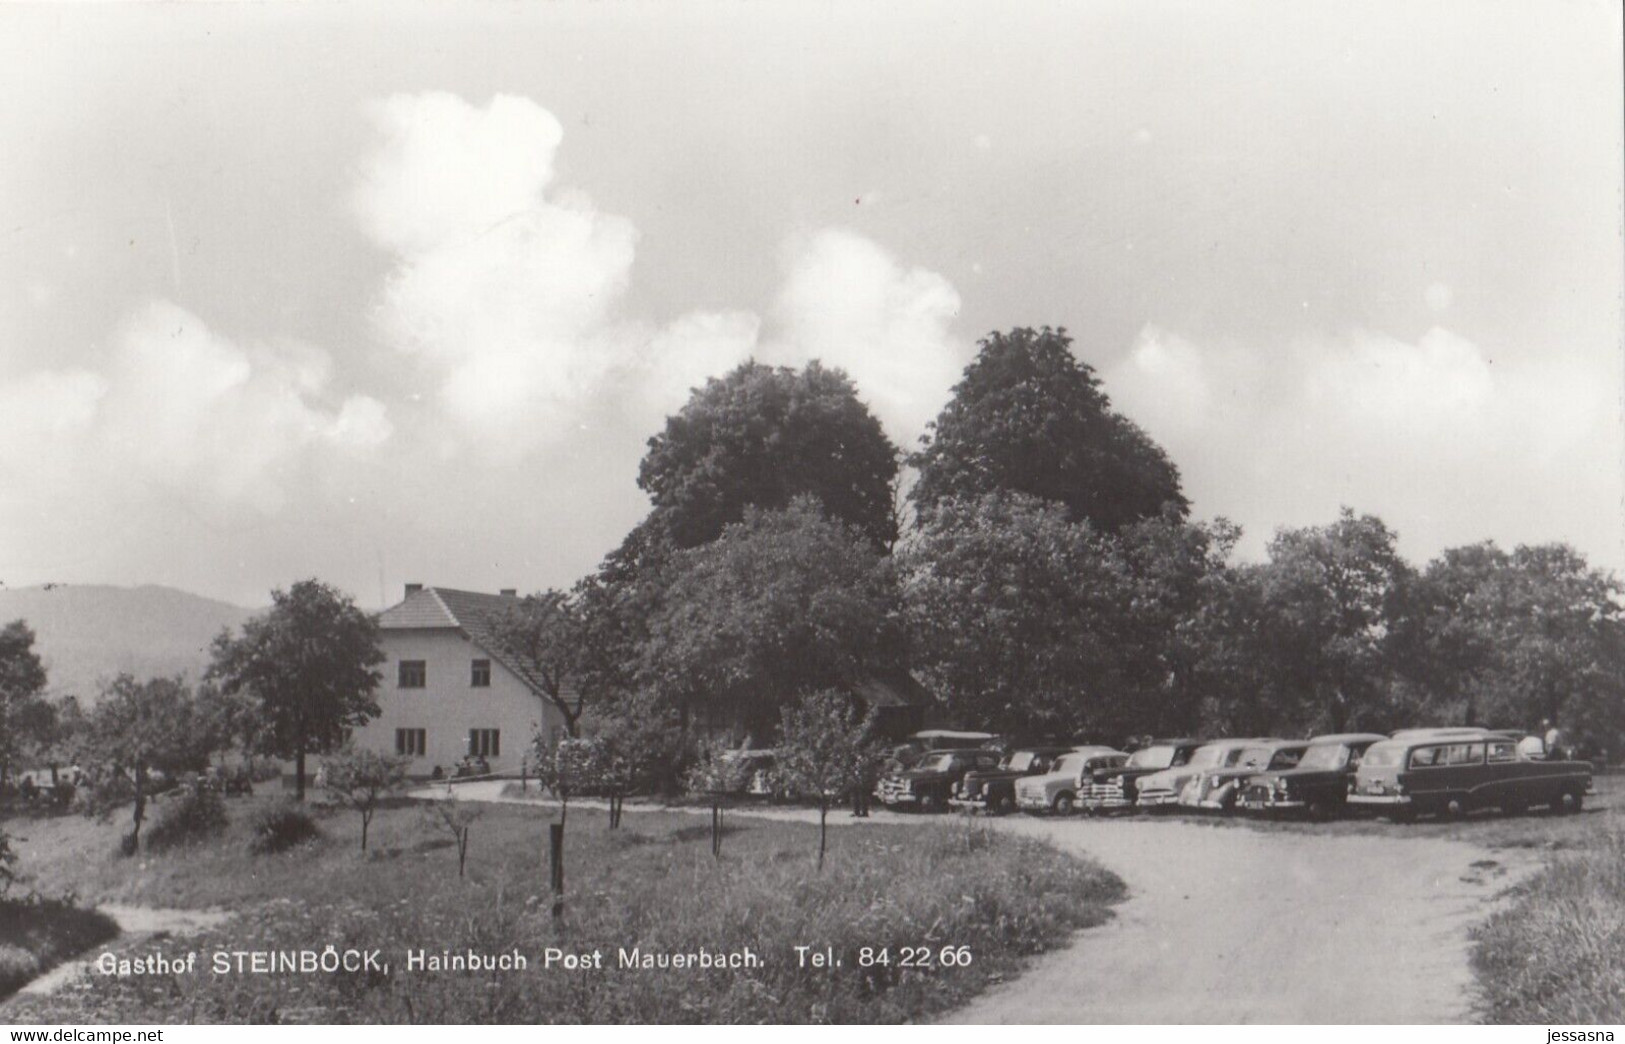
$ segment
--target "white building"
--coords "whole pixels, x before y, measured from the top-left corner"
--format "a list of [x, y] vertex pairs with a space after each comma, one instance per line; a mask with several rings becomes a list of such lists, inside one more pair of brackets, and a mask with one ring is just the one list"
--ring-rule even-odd
[[403, 601], [383, 611], [378, 618], [384, 678], [375, 694], [381, 713], [351, 734], [356, 745], [412, 758], [409, 774], [428, 777], [437, 766], [449, 775], [457, 763], [470, 754], [484, 757], [493, 772], [518, 775], [521, 761], [539, 730], [553, 743], [565, 734], [563, 717], [534, 678], [502, 650], [493, 637], [493, 622], [518, 603], [514, 590], [496, 595], [408, 584]]

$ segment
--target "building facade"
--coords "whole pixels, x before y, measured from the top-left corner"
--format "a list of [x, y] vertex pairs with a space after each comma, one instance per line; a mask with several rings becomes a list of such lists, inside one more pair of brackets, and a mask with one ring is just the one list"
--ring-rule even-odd
[[483, 758], [493, 773], [516, 775], [538, 732], [552, 744], [565, 734], [563, 717], [534, 678], [500, 648], [494, 637], [494, 622], [517, 604], [516, 593], [508, 590], [497, 595], [409, 584], [402, 601], [379, 614], [380, 644], [387, 659], [380, 667], [384, 677], [375, 694], [381, 713], [353, 732], [355, 745], [410, 758], [408, 774], [425, 778], [438, 770], [450, 776], [465, 758]]

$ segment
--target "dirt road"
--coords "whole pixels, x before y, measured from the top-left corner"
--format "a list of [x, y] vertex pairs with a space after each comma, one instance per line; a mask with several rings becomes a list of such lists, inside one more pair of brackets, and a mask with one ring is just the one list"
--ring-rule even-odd
[[[1000, 829], [1048, 840], [1059, 848], [1094, 858], [1124, 879], [1131, 893], [1107, 925], [1079, 934], [1071, 947], [1042, 957], [1020, 978], [995, 988], [949, 1017], [959, 1023], [1461, 1023], [1473, 1019], [1473, 978], [1469, 964], [1469, 929], [1487, 917], [1498, 894], [1539, 865], [1538, 855], [1523, 849], [1488, 850], [1463, 842], [1411, 837], [1262, 832], [1176, 818], [1043, 819], [1015, 816], [991, 820]], [[878, 828], [900, 820], [923, 822], [881, 811], [867, 821], [834, 814], [830, 823]], [[732, 814], [815, 822], [817, 813], [800, 808]], [[499, 800], [500, 785], [473, 783], [458, 788], [467, 800]]]
[[1070, 948], [1045, 956], [1017, 980], [996, 988], [950, 1016], [953, 1022], [1209, 1023], [1427, 1023], [1472, 1021], [1473, 980], [1468, 961], [1469, 929], [1488, 915], [1493, 897], [1537, 864], [1528, 852], [1487, 851], [1461, 842], [1365, 836], [1274, 834], [1174, 820], [1039, 821], [1011, 818], [1002, 828], [1047, 839], [1065, 850], [1087, 854], [1122, 876], [1131, 892], [1110, 923], [1080, 935]]

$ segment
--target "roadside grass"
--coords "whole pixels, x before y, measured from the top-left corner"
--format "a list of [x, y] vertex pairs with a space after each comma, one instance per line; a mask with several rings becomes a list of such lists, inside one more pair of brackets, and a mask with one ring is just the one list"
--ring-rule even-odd
[[[358, 852], [359, 818], [349, 814], [325, 814], [319, 839], [277, 856], [250, 855], [247, 799], [228, 803], [233, 820], [225, 835], [183, 849], [124, 861], [113, 857], [120, 825], [60, 820], [31, 824], [20, 867], [36, 879], [89, 896], [159, 906], [228, 907], [240, 916], [184, 942], [199, 952], [380, 949], [391, 973], [195, 975], [164, 979], [87, 977], [50, 997], [19, 996], [6, 1011], [13, 1021], [140, 1022], [270, 1022], [309, 1020], [376, 1023], [897, 1022], [934, 1015], [1017, 973], [1029, 956], [1066, 943], [1074, 930], [1101, 923], [1125, 890], [1115, 875], [1042, 844], [960, 821], [836, 832], [824, 872], [815, 874], [816, 826], [729, 816], [720, 860], [711, 855], [708, 822], [688, 814], [629, 810], [620, 830], [610, 831], [601, 816], [571, 817], [565, 843], [567, 902], [562, 923], [550, 918], [545, 861], [546, 811], [522, 806], [490, 805], [472, 828], [467, 879], [458, 880], [456, 848], [412, 806], [379, 811], [369, 854]], [[764, 964], [752, 970], [617, 969], [620, 949], [645, 953], [738, 952], [748, 947]], [[525, 971], [407, 971], [408, 951], [467, 953], [521, 953], [530, 963]], [[568, 971], [541, 967], [545, 947], [603, 955], [604, 970]], [[839, 968], [798, 967], [797, 945], [835, 951]], [[928, 947], [932, 968], [902, 969], [903, 947]], [[945, 967], [935, 958], [947, 947], [968, 947], [970, 966]], [[861, 947], [889, 950], [890, 965], [859, 966]]]
[[1541, 871], [1514, 890], [1512, 905], [1494, 915], [1475, 932], [1473, 963], [1483, 992], [1487, 1022], [1558, 1025], [1616, 1025], [1625, 1021], [1625, 816], [1611, 811], [1592, 833], [1589, 843], [1555, 856]]
[[29, 981], [77, 953], [117, 935], [118, 926], [106, 915], [77, 905], [71, 898], [46, 898], [34, 896], [0, 898], [0, 1001], [9, 996]]

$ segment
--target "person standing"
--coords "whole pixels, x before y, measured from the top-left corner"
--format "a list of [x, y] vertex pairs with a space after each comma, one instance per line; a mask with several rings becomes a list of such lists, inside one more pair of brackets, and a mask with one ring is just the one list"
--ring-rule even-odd
[[1547, 758], [1553, 760], [1567, 760], [1566, 738], [1560, 728], [1552, 720], [1548, 719], [1542, 721], [1542, 726], [1545, 731], [1544, 738]]

